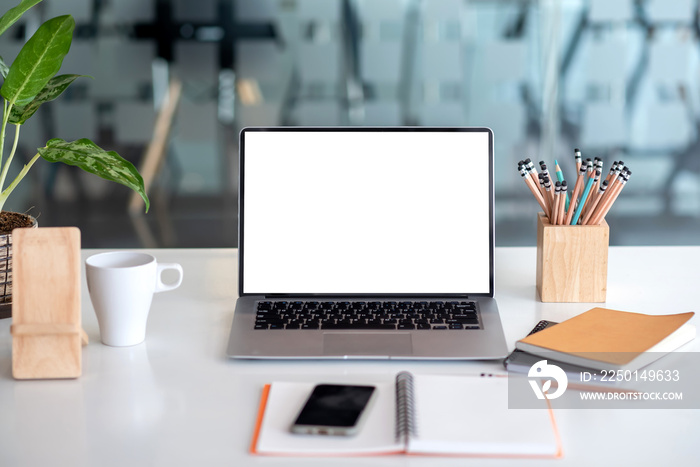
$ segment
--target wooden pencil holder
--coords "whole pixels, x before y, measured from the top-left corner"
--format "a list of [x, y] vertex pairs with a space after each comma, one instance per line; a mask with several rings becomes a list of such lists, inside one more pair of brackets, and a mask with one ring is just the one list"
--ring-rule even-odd
[[537, 223], [537, 272], [536, 283], [538, 294], [542, 302], [606, 302], [609, 235], [609, 228], [605, 220], [599, 225], [551, 225], [548, 218], [543, 213], [539, 213]]

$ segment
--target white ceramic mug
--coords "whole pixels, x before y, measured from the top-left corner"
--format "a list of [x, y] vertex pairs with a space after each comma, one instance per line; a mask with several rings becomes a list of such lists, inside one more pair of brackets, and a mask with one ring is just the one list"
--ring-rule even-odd
[[[86, 274], [89, 293], [98, 321], [101, 339], [104, 344], [111, 346], [129, 346], [139, 344], [145, 340], [146, 325], [149, 311], [154, 293], [176, 289], [182, 283], [183, 273], [181, 265], [174, 263], [164, 263], [158, 264], [155, 257], [147, 253], [126, 252], [110, 252], [93, 255], [86, 260]], [[177, 281], [171, 284], [164, 284], [161, 273], [166, 270], [174, 270], [178, 272]]]

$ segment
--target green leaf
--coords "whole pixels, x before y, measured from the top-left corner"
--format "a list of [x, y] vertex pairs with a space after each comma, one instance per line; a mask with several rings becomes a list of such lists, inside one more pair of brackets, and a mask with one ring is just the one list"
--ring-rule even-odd
[[70, 47], [75, 23], [71, 15], [67, 15], [51, 19], [42, 24], [36, 32], [22, 48], [10, 68], [8, 75], [0, 89], [0, 93], [8, 102], [22, 106], [27, 104], [45, 87], [48, 82], [60, 69], [62, 62]]
[[24, 13], [35, 5], [43, 0], [22, 0], [19, 5], [10, 9], [0, 18], [0, 36], [13, 24], [21, 17]]
[[5, 63], [1, 56], [0, 57], [0, 76], [1, 74], [3, 78], [6, 78], [9, 71], [9, 68]]
[[9, 119], [9, 123], [17, 125], [24, 124], [26, 120], [30, 118], [38, 109], [41, 104], [55, 99], [67, 89], [70, 84], [80, 77], [86, 77], [84, 75], [67, 74], [69, 75], [61, 75], [53, 77], [47, 84], [31, 102], [25, 106], [14, 105]]
[[146, 212], [148, 212], [150, 203], [145, 191], [143, 179], [132, 163], [126, 160], [114, 151], [105, 151], [87, 138], [81, 139], [71, 142], [58, 138], [48, 140], [46, 147], [37, 149], [41, 157], [50, 162], [60, 162], [79, 167], [87, 172], [97, 175], [102, 178], [122, 184], [137, 192], [143, 199], [146, 205]]

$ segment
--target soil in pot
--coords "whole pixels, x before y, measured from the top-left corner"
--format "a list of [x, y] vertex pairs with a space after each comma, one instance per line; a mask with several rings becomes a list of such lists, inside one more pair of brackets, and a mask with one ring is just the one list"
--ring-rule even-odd
[[10, 233], [14, 228], [31, 227], [34, 221], [32, 217], [25, 214], [14, 212], [6, 211], [2, 211], [0, 214], [0, 234], [5, 233]]

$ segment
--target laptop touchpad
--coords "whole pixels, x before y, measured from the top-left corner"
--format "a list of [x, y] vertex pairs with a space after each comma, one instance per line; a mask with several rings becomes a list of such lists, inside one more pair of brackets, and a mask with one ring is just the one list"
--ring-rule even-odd
[[411, 335], [408, 333], [374, 333], [350, 332], [338, 333], [328, 332], [323, 334], [323, 351], [324, 355], [333, 356], [349, 356], [358, 355], [369, 356], [410, 355], [412, 354], [412, 346]]

